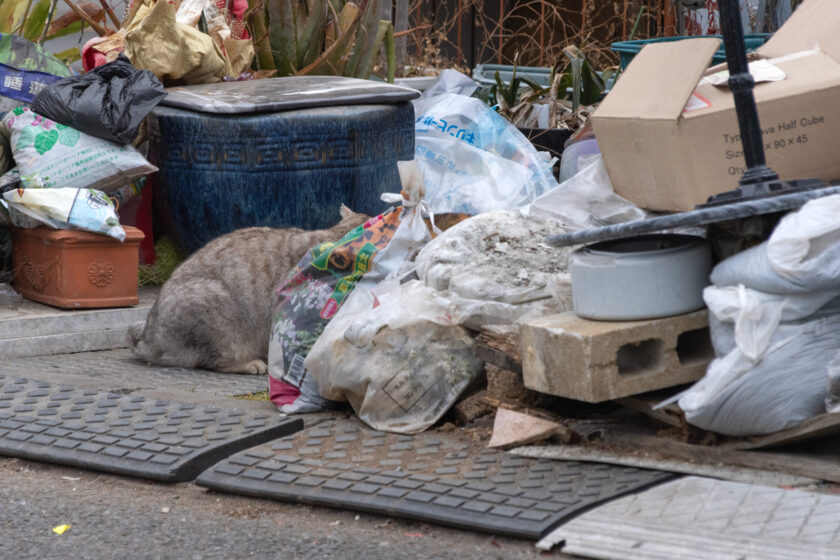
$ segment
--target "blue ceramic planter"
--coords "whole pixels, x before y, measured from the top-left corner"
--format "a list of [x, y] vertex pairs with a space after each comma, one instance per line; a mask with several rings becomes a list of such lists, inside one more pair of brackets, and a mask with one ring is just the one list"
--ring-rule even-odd
[[160, 106], [150, 116], [150, 160], [161, 169], [154, 177], [154, 197], [163, 228], [183, 255], [190, 254], [214, 238], [240, 228], [253, 226], [294, 227], [313, 230], [328, 227], [339, 221], [339, 207], [342, 202], [353, 210], [373, 215], [387, 208], [380, 200], [381, 192], [399, 192], [400, 185], [396, 162], [414, 158], [414, 111], [410, 101], [390, 104], [359, 105], [314, 108], [271, 113], [239, 115], [211, 114]]

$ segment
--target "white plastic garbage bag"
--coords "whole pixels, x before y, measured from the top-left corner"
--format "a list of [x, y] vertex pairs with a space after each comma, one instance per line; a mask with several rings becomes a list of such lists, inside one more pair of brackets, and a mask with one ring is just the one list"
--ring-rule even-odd
[[762, 435], [794, 427], [805, 420], [826, 411], [826, 400], [829, 394], [829, 364], [836, 357], [840, 343], [840, 300], [835, 300], [805, 320], [780, 323], [759, 359], [754, 362], [737, 348], [711, 363], [704, 378], [679, 397], [679, 404], [690, 424], [727, 435], [740, 436]]
[[807, 202], [799, 211], [788, 214], [779, 223], [768, 241], [723, 261], [712, 271], [711, 282], [718, 286], [735, 286], [741, 283], [752, 289], [779, 294], [807, 293], [840, 289], [840, 219], [840, 195], [832, 195]]
[[709, 308], [712, 339], [718, 358], [711, 363], [703, 379], [677, 397], [689, 423], [721, 433], [740, 436], [765, 434], [793, 427], [813, 416], [836, 408], [840, 398], [837, 357], [840, 346], [840, 221], [837, 217], [840, 206], [840, 196], [834, 195], [814, 200], [783, 218], [767, 241], [720, 263], [712, 272], [713, 286], [706, 288], [704, 298]]
[[829, 302], [840, 295], [840, 290], [831, 292], [818, 292], [811, 294], [797, 294], [785, 296], [765, 293], [741, 285], [734, 287], [707, 287], [704, 291], [704, 298], [712, 317], [722, 324], [712, 330], [717, 331], [725, 329], [733, 339], [731, 342], [721, 340], [719, 334], [714, 341], [716, 352], [737, 347], [749, 360], [758, 361], [767, 349], [774, 334], [780, 323], [802, 320], [812, 315]]

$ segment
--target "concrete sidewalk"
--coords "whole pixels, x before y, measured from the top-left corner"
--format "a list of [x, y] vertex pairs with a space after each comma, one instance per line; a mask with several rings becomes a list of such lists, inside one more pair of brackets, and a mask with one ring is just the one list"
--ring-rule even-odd
[[159, 287], [143, 287], [138, 292], [140, 302], [136, 307], [127, 308], [76, 310], [64, 310], [24, 299], [11, 306], [0, 306], [0, 354], [4, 359], [32, 356], [40, 356], [121, 348], [127, 347], [127, 329], [133, 323], [145, 319], [159, 292]]

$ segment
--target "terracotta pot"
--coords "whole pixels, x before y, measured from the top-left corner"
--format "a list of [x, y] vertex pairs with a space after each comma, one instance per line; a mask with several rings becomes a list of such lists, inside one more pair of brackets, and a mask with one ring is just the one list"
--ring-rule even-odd
[[59, 230], [43, 227], [30, 229], [16, 228], [12, 229], [14, 271], [14, 288], [26, 298], [61, 308], [95, 308], [133, 306], [137, 304], [138, 256], [140, 242], [145, 235], [136, 228], [125, 226], [126, 240], [122, 243], [109, 236], [80, 231]]

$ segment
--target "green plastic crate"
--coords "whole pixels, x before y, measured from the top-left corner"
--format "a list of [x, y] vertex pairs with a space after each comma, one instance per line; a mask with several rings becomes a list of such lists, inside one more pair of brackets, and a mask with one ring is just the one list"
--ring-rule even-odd
[[[513, 65], [485, 64], [479, 64], [473, 69], [472, 78], [483, 86], [486, 85], [496, 85], [495, 74], [498, 70], [502, 82], [508, 85], [513, 75]], [[527, 78], [545, 88], [550, 87], [551, 68], [539, 67], [516, 66], [516, 76]]]
[[[670, 37], [617, 42], [610, 45], [612, 50], [619, 53], [621, 70], [624, 70], [632, 59], [645, 45], [654, 43], [678, 41], [685, 39], [710, 38], [716, 38], [721, 39], [721, 36], [679, 36], [677, 37]], [[760, 33], [758, 34], [749, 34], [745, 35], [745, 42], [748, 53], [749, 52], [763, 45], [771, 34], [767, 33]], [[713, 64], [721, 63], [726, 61], [724, 48], [722, 44], [716, 52], [712, 60]]]

